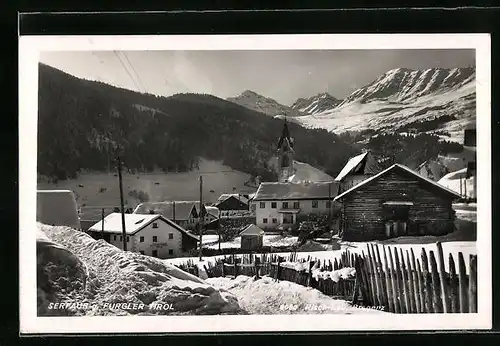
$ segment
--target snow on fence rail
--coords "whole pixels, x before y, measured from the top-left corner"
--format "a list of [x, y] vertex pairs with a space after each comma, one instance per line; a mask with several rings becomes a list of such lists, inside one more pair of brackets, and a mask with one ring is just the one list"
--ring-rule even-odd
[[421, 262], [415, 256], [412, 249], [404, 254], [402, 249], [394, 249], [394, 257], [390, 247], [382, 246], [381, 252], [378, 245], [369, 244], [367, 256], [363, 253], [355, 255], [355, 267], [357, 274], [355, 299], [360, 292], [365, 306], [384, 306], [388, 312], [403, 313], [477, 313], [477, 255], [470, 255], [469, 268], [469, 275], [466, 274], [466, 267], [462, 252], [458, 252], [458, 275], [452, 254], [449, 255], [449, 272], [446, 273], [442, 245], [438, 241], [437, 246], [437, 262], [433, 251], [428, 252], [422, 247]]
[[[448, 262], [448, 273], [446, 270], [442, 245], [437, 242], [437, 260], [433, 251], [427, 251], [423, 246], [420, 259], [416, 258], [412, 249], [406, 251], [388, 246], [373, 244], [368, 244], [368, 253], [354, 254], [346, 250], [337, 261], [309, 258], [298, 261], [296, 252], [286, 256], [276, 254], [247, 254], [240, 257], [232, 255], [216, 260], [215, 264], [208, 262], [208, 266], [202, 266], [208, 277], [230, 276], [235, 277], [239, 275], [256, 276], [268, 275], [276, 280], [285, 280], [316, 289], [328, 296], [352, 300], [352, 302], [368, 306], [384, 307], [384, 311], [398, 313], [477, 313], [477, 255], [470, 255], [469, 270], [467, 274], [463, 253], [458, 251], [458, 266], [450, 252]], [[199, 276], [199, 268], [191, 261], [177, 266], [190, 273]]]
[[[355, 283], [354, 256], [346, 250], [339, 260], [329, 261], [309, 258], [299, 261], [295, 252], [287, 256], [282, 256], [275, 254], [247, 254], [240, 257], [233, 255], [218, 259], [214, 263], [209, 262], [202, 267], [209, 277], [229, 276], [234, 277], [240, 275], [253, 276], [257, 277], [267, 275], [276, 280], [283, 280], [314, 288], [329, 296], [345, 299], [351, 299], [354, 291]], [[181, 269], [195, 275], [199, 276], [199, 269], [192, 260], [177, 266]]]

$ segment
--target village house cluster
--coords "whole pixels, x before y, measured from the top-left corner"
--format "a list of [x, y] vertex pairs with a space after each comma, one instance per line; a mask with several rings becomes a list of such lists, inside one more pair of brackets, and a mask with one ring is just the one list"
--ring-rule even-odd
[[[254, 221], [240, 226], [241, 249], [254, 250], [263, 246], [262, 238], [265, 232], [286, 232], [296, 230], [302, 221], [307, 221], [312, 215], [323, 216], [329, 232], [350, 241], [367, 241], [409, 235], [443, 235], [453, 231], [454, 219], [453, 202], [463, 198], [462, 194], [435, 181], [425, 174], [421, 164], [417, 172], [398, 163], [384, 169], [371, 152], [364, 152], [350, 159], [335, 178], [322, 174], [322, 179], [314, 181], [296, 166], [301, 164], [295, 160], [295, 144], [285, 120], [276, 151], [278, 182], [260, 182], [254, 194], [234, 193], [222, 194], [214, 205], [204, 205], [197, 201], [162, 201], [141, 203], [130, 213], [125, 213], [126, 239], [128, 250], [156, 257], [164, 258], [185, 256], [198, 247], [200, 228], [205, 232], [217, 230], [222, 220], [253, 219]], [[59, 201], [71, 199], [71, 191], [38, 191], [37, 221], [50, 224], [63, 224], [82, 229], [97, 238], [105, 240], [120, 248], [123, 240], [121, 213], [113, 212], [102, 219], [79, 221], [73, 214], [67, 218], [60, 208], [56, 213], [54, 205], [76, 206], [71, 203]], [[465, 147], [470, 153], [475, 146], [475, 131], [466, 131]], [[475, 177], [475, 155], [466, 164], [464, 176]]]

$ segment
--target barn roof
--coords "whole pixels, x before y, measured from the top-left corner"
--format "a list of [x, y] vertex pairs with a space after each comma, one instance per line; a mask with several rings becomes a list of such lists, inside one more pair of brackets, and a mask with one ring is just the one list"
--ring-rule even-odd
[[168, 219], [174, 219], [174, 204], [175, 206], [175, 220], [188, 220], [193, 208], [197, 211], [197, 205], [200, 202], [192, 201], [167, 201], [163, 202], [146, 202], [139, 204], [136, 208], [133, 213], [136, 214], [150, 214], [151, 209], [155, 214], [160, 214], [164, 217]]
[[394, 164], [394, 165], [371, 177], [356, 185], [350, 189], [338, 195], [334, 200], [339, 200], [353, 192], [367, 185], [381, 177], [386, 175], [391, 172], [395, 170], [399, 170], [407, 173], [415, 177], [419, 180], [428, 185], [438, 189], [443, 192], [448, 194], [454, 198], [461, 198], [461, 196], [455, 192], [449, 189], [444, 186], [433, 181], [421, 175], [407, 167], [403, 165], [398, 164]]
[[257, 226], [253, 224], [250, 224], [241, 231], [240, 235], [262, 235], [265, 233], [262, 229]]
[[[125, 218], [125, 226], [126, 234], [131, 235], [135, 234], [148, 225], [157, 220], [160, 220], [166, 223], [192, 238], [196, 239], [198, 238], [188, 232], [182, 227], [158, 214], [124, 214]], [[104, 233], [111, 233], [122, 234], [122, 224], [121, 213], [112, 213], [104, 218]], [[102, 219], [89, 228], [90, 231], [98, 232], [102, 232]]]
[[330, 182], [309, 182], [301, 183], [279, 182], [267, 182], [261, 183], [253, 199], [254, 201], [275, 200], [287, 200], [310, 199], [326, 199], [335, 197], [338, 193], [339, 183], [334, 181]]
[[342, 181], [347, 175], [354, 174], [374, 174], [379, 173], [380, 169], [379, 165], [370, 152], [366, 152], [351, 158], [349, 160], [335, 179], [337, 181]]
[[228, 199], [229, 198], [233, 197], [245, 204], [248, 204], [249, 201], [250, 200], [241, 194], [237, 194], [237, 193], [235, 194], [221, 194], [221, 195], [218, 199], [218, 203], [220, 203]]

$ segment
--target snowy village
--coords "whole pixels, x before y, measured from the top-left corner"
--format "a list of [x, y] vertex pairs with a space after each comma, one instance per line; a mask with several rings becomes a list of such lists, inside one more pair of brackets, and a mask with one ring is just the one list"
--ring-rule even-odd
[[[39, 316], [215, 315], [477, 313], [476, 184], [475, 73], [473, 68], [392, 69], [363, 88], [359, 88], [340, 101], [323, 94], [296, 102], [290, 108], [248, 90], [236, 98], [224, 100], [196, 94], [175, 95], [165, 102], [159, 97], [145, 98], [138, 75], [134, 74], [140, 93], [78, 78], [41, 64], [39, 118], [39, 177], [37, 193], [37, 310]], [[161, 121], [173, 121], [184, 101], [187, 114], [201, 114], [191, 122], [164, 135]], [[58, 86], [76, 100], [67, 112], [50, 99], [57, 96]], [[50, 116], [73, 114], [101, 114], [102, 108], [109, 110], [91, 120], [50, 121]], [[51, 135], [58, 125], [72, 135], [57, 143]], [[200, 139], [199, 146], [171, 138], [175, 136]], [[229, 108], [238, 122], [230, 123], [229, 117], [215, 118]], [[132, 65], [133, 57], [115, 53], [115, 58]], [[266, 136], [256, 132], [254, 143], [248, 130], [261, 127]], [[392, 136], [397, 136], [392, 145], [411, 144], [399, 151], [391, 149]], [[324, 132], [311, 132], [311, 122], [320, 123]], [[202, 123], [202, 113], [213, 112], [214, 118]], [[121, 107], [119, 92], [131, 103]], [[408, 86], [394, 87], [393, 79]], [[242, 143], [232, 152], [236, 139]], [[424, 139], [436, 145], [422, 145]]]

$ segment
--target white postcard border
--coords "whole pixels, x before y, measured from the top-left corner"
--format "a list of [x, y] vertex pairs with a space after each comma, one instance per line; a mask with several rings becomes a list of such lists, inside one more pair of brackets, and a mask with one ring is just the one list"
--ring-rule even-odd
[[[20, 333], [136, 333], [140, 332], [157, 333], [275, 331], [359, 331], [489, 329], [492, 325], [491, 220], [491, 57], [489, 34], [323, 34], [319, 35], [229, 35], [125, 36], [21, 36], [19, 42], [19, 201]], [[368, 314], [350, 315], [231, 315], [201, 316], [43, 317], [36, 316], [36, 187], [38, 72], [39, 55], [42, 51], [110, 50], [237, 50], [362, 49], [476, 49], [477, 159], [477, 230], [478, 274], [478, 314], [397, 314], [384, 316]]]

